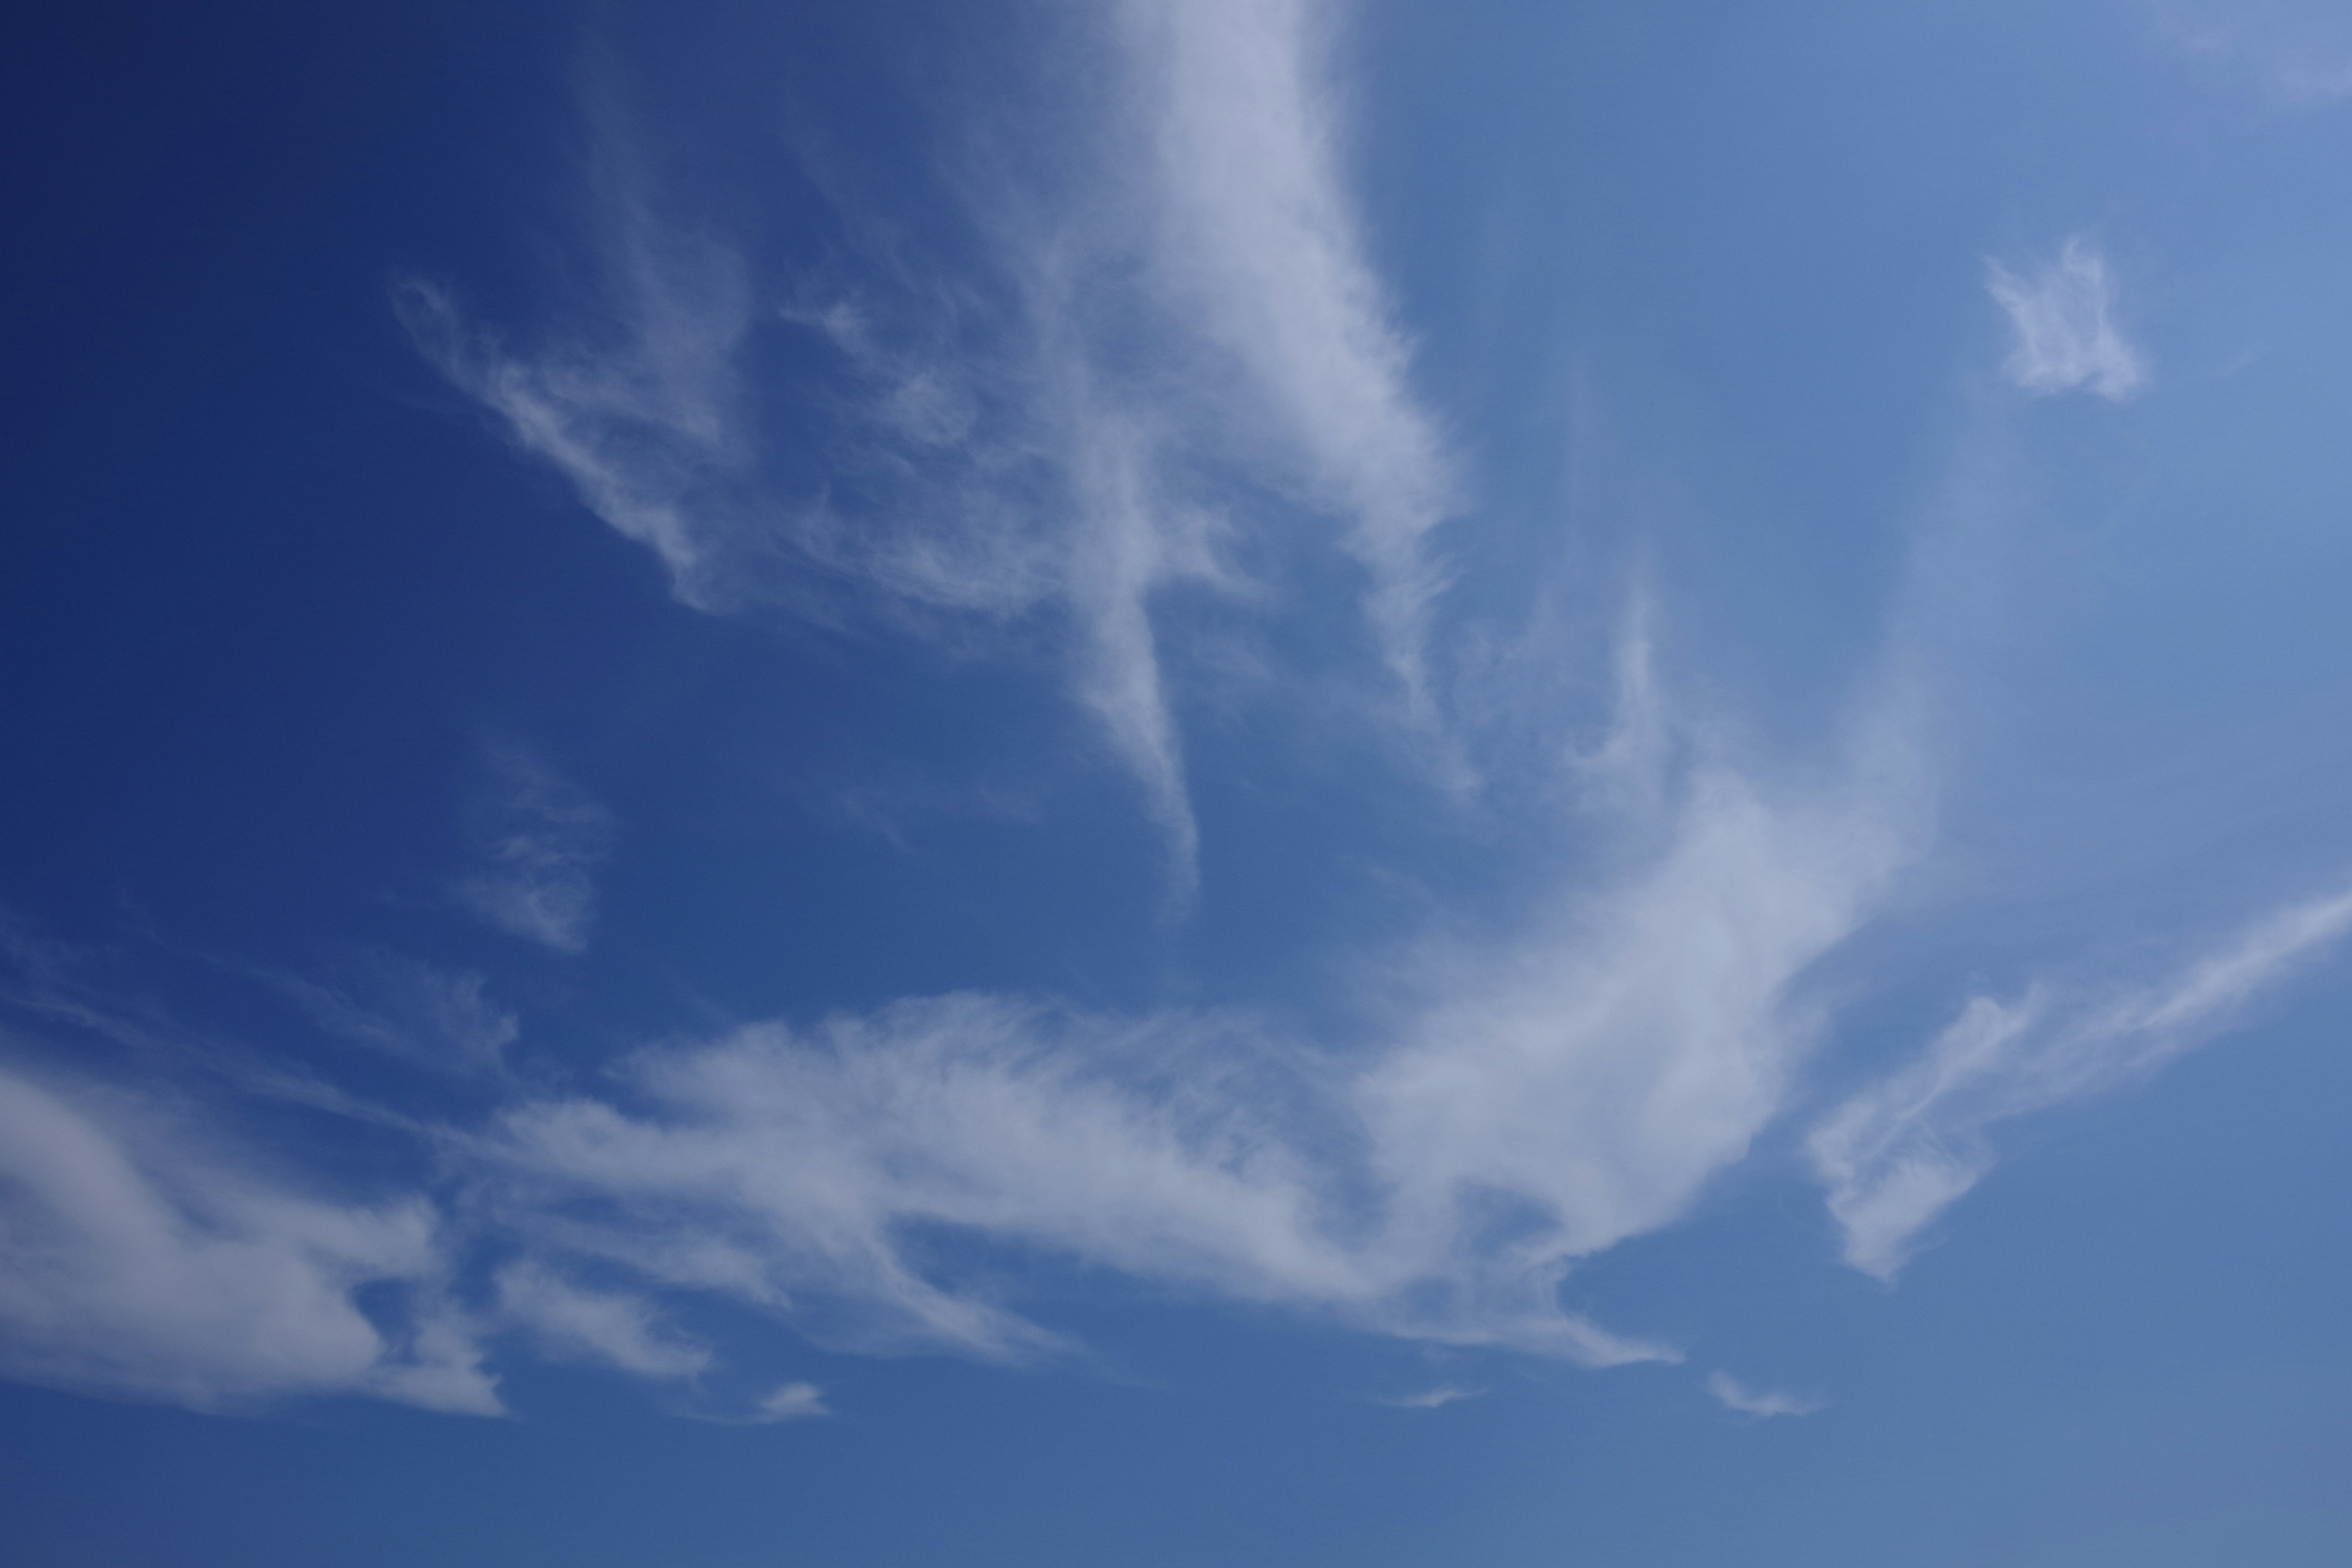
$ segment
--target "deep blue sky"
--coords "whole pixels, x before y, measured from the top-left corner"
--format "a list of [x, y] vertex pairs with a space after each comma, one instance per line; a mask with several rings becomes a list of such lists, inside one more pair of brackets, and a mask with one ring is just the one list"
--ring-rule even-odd
[[2352, 1555], [2347, 1094], [2352, 528], [2352, 28], [2324, 5], [1471, 5], [1301, 0], [76, 8], [12, 20], [0, 58], [0, 1559], [29, 1564], [2337, 1564]]

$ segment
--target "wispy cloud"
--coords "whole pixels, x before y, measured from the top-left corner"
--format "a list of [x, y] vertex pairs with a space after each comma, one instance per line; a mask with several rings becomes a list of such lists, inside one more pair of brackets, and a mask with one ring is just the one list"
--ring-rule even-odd
[[28, 1382], [216, 1408], [309, 1394], [363, 1394], [454, 1413], [492, 1414], [500, 1406], [465, 1314], [449, 1301], [437, 1215], [415, 1197], [368, 1207], [324, 1201], [230, 1154], [219, 1141], [162, 1104], [126, 1092], [0, 1069], [0, 1373]]
[[1826, 1407], [1826, 1401], [1819, 1397], [1756, 1389], [1720, 1370], [1711, 1373], [1705, 1384], [1708, 1393], [1729, 1410], [1759, 1418], [1811, 1415]]
[[[607, 112], [596, 186], [607, 309], [522, 347], [467, 321], [441, 286], [404, 282], [396, 300], [415, 344], [446, 376], [496, 415], [517, 447], [563, 473], [589, 510], [659, 554], [682, 601], [709, 610], [777, 603], [819, 617], [923, 631], [935, 616], [1045, 623], [1064, 635], [1071, 692], [1139, 787], [1145, 810], [1166, 839], [1180, 902], [1195, 877], [1196, 843], [1163, 595], [1181, 584], [1231, 596], [1246, 585], [1234, 542], [1247, 527], [1304, 508], [1355, 557], [1370, 582], [1364, 605], [1387, 668], [1421, 729], [1437, 727], [1426, 671], [1429, 609], [1444, 581], [1425, 538], [1456, 506], [1444, 437], [1410, 387], [1410, 349], [1367, 258], [1347, 187], [1325, 55], [1337, 11], [1319, 3], [1132, 0], [1102, 32], [1076, 29], [1124, 87], [1121, 111], [1056, 137], [1099, 149], [1080, 176], [1052, 188], [982, 157], [959, 167], [954, 195], [972, 224], [973, 248], [910, 280], [903, 257], [862, 277], [780, 279], [767, 307], [735, 248], [663, 217], [636, 156]], [[798, 494], [777, 473], [744, 363], [761, 331], [814, 331], [837, 354], [836, 374], [807, 387], [828, 433], [829, 483]], [[1298, 552], [1297, 521], [1247, 542], [1260, 557]]]
[[1427, 614], [1444, 577], [1426, 552], [1427, 535], [1458, 507], [1453, 464], [1441, 430], [1411, 388], [1411, 347], [1366, 251], [1340, 156], [1343, 132], [1329, 72], [1328, 47], [1344, 10], [1322, 0], [1129, 0], [1120, 10], [1133, 68], [1150, 116], [1147, 130], [1157, 192], [1154, 258], [1167, 287], [1190, 304], [1205, 333], [1226, 352], [1287, 439], [1278, 456], [1346, 525], [1348, 544], [1371, 577], [1370, 614], [1391, 666], [1413, 704], [1425, 704]]
[[[331, 1279], [349, 1288], [388, 1272], [423, 1290], [445, 1257], [495, 1258], [488, 1288], [435, 1319], [446, 1363], [468, 1365], [490, 1338], [663, 1381], [700, 1378], [710, 1352], [666, 1326], [677, 1297], [709, 1294], [786, 1320], [823, 1343], [854, 1351], [938, 1346], [999, 1361], [1057, 1355], [1074, 1348], [990, 1274], [956, 1268], [948, 1236], [1196, 1296], [1264, 1305], [1424, 1343], [1491, 1346], [1597, 1365], [1675, 1358], [1673, 1348], [1609, 1330], [1561, 1304], [1559, 1284], [1579, 1261], [1675, 1220], [1777, 1115], [1814, 1032], [1801, 990], [1808, 970], [1864, 921], [1913, 848], [1906, 778], [1871, 738], [1829, 786], [1770, 788], [1710, 752], [1680, 752], [1654, 783], [1654, 847], [1596, 886], [1564, 877], [1516, 935], [1393, 948], [1376, 960], [1391, 988], [1348, 1049], [1311, 1048], [1251, 1015], [1167, 1010], [1119, 1016], [1040, 1000], [972, 994], [911, 1001], [800, 1026], [775, 1021], [648, 1047], [599, 1086], [511, 1097], [485, 1128], [417, 1127], [466, 1201], [446, 1209], [417, 1196], [400, 1205], [412, 1251]], [[294, 1200], [251, 1207], [243, 1239], [302, 1257], [324, 1224]], [[121, 1227], [59, 1209], [101, 1274], [141, 1244]], [[385, 1010], [324, 988], [310, 1000], [337, 1026], [373, 1036]], [[382, 1338], [360, 1342], [338, 1387], [391, 1377]], [[163, 1205], [203, 1177], [177, 1158], [143, 1200]], [[222, 1314], [276, 1308], [230, 1300]]]
[[627, 156], [608, 130], [595, 174], [602, 191], [594, 208], [605, 310], [604, 316], [520, 352], [499, 334], [468, 322], [447, 288], [421, 278], [404, 278], [394, 289], [394, 306], [418, 350], [450, 381], [493, 412], [514, 445], [563, 475], [589, 511], [660, 557], [682, 602], [713, 610], [740, 602], [739, 551], [758, 542], [739, 539], [738, 519], [716, 500], [750, 460], [737, 360], [754, 317], [740, 257], [723, 244], [680, 231], [657, 219]]
[[2067, 239], [2057, 258], [2021, 276], [1996, 261], [1988, 263], [1988, 289], [2010, 318], [2015, 342], [2004, 367], [2011, 382], [2039, 395], [2081, 389], [2116, 402], [2128, 397], [2147, 381], [2146, 357], [2126, 341], [2113, 319], [2114, 285], [2106, 261], [2090, 241], [2079, 236]]
[[500, 748], [491, 752], [492, 792], [479, 813], [479, 868], [457, 884], [459, 899], [481, 919], [512, 934], [563, 952], [583, 952], [597, 912], [596, 873], [608, 852], [612, 832], [611, 815], [590, 796], [520, 749]]
[[819, 1387], [805, 1382], [791, 1382], [779, 1386], [761, 1400], [752, 1419], [760, 1425], [827, 1416], [832, 1414]]
[[2106, 1090], [2147, 1072], [2203, 1041], [2237, 1009], [2352, 929], [2352, 891], [2283, 909], [2163, 982], [2098, 1000], [2036, 989], [2010, 1003], [1979, 996], [1913, 1062], [1847, 1100], [1813, 1130], [1807, 1146], [1843, 1233], [1846, 1262], [1880, 1279], [1892, 1279], [1915, 1250], [1919, 1233], [1990, 1172], [1996, 1156], [1987, 1131], [1998, 1122]]
[[951, 1230], [1197, 1293], [1274, 1305], [1429, 1342], [1497, 1345], [1600, 1365], [1673, 1355], [1561, 1310], [1556, 1286], [1574, 1262], [1675, 1219], [1775, 1116], [1811, 1032], [1793, 991], [1811, 964], [1853, 930], [1908, 851], [1898, 811], [1869, 791], [1785, 803], [1719, 767], [1691, 782], [1664, 847], [1612, 890], [1563, 893], [1538, 928], [1497, 953], [1425, 952], [1412, 994], [1347, 1063], [1318, 1058], [1246, 1016], [1171, 1014], [1119, 1019], [1034, 1001], [972, 994], [911, 1002], [801, 1029], [772, 1023], [640, 1056], [623, 1096], [548, 1100], [512, 1109], [480, 1155], [507, 1226], [668, 1288], [715, 1291], [783, 1312], [844, 1346], [939, 1343], [1000, 1359], [1055, 1352], [1061, 1342], [992, 1291], [940, 1271], [926, 1237]]
[[340, 1039], [391, 1053], [424, 1066], [449, 1071], [476, 1072], [495, 1068], [520, 1031], [519, 1016], [489, 997], [487, 978], [478, 973], [446, 967], [380, 948], [355, 953], [331, 984], [280, 972], [265, 972], [262, 978], [297, 1005], [319, 1028]]
[[710, 1365], [710, 1352], [664, 1329], [657, 1308], [638, 1294], [587, 1288], [542, 1265], [524, 1260], [501, 1268], [496, 1279], [496, 1299], [502, 1322], [528, 1331], [543, 1347], [559, 1358], [586, 1360], [651, 1378], [690, 1377]]
[[1439, 1408], [1454, 1403], [1482, 1396], [1487, 1391], [1450, 1384], [1443, 1384], [1408, 1394], [1380, 1398], [1375, 1403], [1400, 1409], [1423, 1410]]

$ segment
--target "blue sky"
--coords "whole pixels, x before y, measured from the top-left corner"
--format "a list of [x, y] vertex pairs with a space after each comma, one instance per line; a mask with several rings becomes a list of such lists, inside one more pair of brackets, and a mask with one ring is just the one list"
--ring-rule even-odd
[[1379, 0], [83, 9], [15, 24], [8, 62], [0, 636], [0, 1539], [26, 1564], [738, 1564], [2340, 1563], [2352, 1550], [2347, 1060], [2352, 441], [2352, 26], [2323, 5], [1409, 5]]

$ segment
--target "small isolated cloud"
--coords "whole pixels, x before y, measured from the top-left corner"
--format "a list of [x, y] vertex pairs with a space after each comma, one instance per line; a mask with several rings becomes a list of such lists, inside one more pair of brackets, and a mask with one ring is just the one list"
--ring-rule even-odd
[[826, 1416], [832, 1414], [819, 1387], [806, 1382], [792, 1382], [780, 1386], [761, 1401], [752, 1420], [757, 1423], [765, 1424]]
[[1404, 1395], [1378, 1399], [1377, 1403], [1394, 1408], [1419, 1410], [1434, 1409], [1454, 1403], [1481, 1396], [1486, 1390], [1447, 1384]]
[[1740, 1414], [1760, 1418], [1802, 1415], [1815, 1413], [1825, 1407], [1827, 1402], [1820, 1397], [1755, 1389], [1725, 1372], [1716, 1371], [1706, 1380], [1707, 1392], [1728, 1409]]
[[2016, 339], [2004, 368], [2011, 382], [2032, 394], [2047, 395], [2079, 389], [2118, 402], [2144, 385], [2148, 374], [2144, 356], [2124, 339], [2112, 320], [2114, 287], [2106, 261], [2088, 241], [2077, 236], [2068, 240], [2056, 259], [2024, 277], [1994, 261], [1988, 264], [1988, 289], [2009, 316]]
[[597, 910], [595, 874], [608, 852], [612, 831], [611, 816], [594, 800], [523, 752], [502, 748], [492, 754], [497, 793], [484, 813], [480, 840], [481, 868], [458, 884], [458, 896], [477, 915], [501, 930], [565, 953], [583, 952]]
[[2011, 1003], [1979, 995], [1917, 1059], [1839, 1106], [1811, 1134], [1807, 1147], [1843, 1234], [1844, 1260], [1863, 1272], [1891, 1280], [1912, 1254], [1920, 1232], [1988, 1173], [1995, 1159], [1986, 1131], [1996, 1122], [2104, 1091], [2161, 1065], [2205, 1039], [2231, 1012], [2352, 929], [2352, 889], [2278, 911], [2166, 982], [2095, 1004], [2074, 1003], [2035, 990]]

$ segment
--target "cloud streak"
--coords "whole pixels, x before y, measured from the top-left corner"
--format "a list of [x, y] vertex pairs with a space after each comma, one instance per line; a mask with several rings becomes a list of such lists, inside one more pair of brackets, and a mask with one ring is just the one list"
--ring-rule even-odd
[[2099, 1000], [2070, 998], [2039, 987], [2009, 1003], [1980, 995], [1912, 1062], [1849, 1099], [1814, 1129], [1806, 1145], [1842, 1232], [1844, 1259], [1858, 1270], [1891, 1280], [1913, 1253], [1921, 1232], [1984, 1177], [1996, 1160], [1989, 1129], [2004, 1121], [2095, 1095], [2142, 1076], [2206, 1040], [2237, 1011], [2352, 930], [2352, 890], [2280, 910], [2164, 982]]
[[1426, 621], [1444, 578], [1426, 552], [1428, 534], [1458, 508], [1456, 481], [1442, 432], [1411, 390], [1411, 347], [1368, 258], [1339, 160], [1340, 120], [1326, 72], [1340, 7], [1316, 0], [1131, 0], [1119, 11], [1134, 74], [1154, 112], [1147, 130], [1157, 191], [1154, 258], [1166, 289], [1191, 307], [1205, 335], [1224, 352], [1287, 440], [1280, 456], [1314, 499], [1345, 521], [1347, 544], [1371, 580], [1368, 611], [1389, 665], [1416, 710], [1427, 717]]

